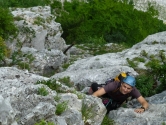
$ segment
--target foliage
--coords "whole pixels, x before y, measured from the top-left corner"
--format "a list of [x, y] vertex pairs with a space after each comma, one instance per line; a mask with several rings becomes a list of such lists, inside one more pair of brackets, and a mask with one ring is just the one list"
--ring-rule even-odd
[[144, 50], [142, 50], [140, 54], [141, 54], [141, 56], [147, 57], [148, 55], [148, 53]]
[[62, 9], [62, 5], [61, 1], [54, 0], [50, 5], [51, 7], [51, 13], [56, 14], [54, 15], [59, 15]]
[[66, 109], [67, 111], [68, 105], [67, 107], [68, 103], [67, 101], [64, 102], [62, 102], [57, 104], [55, 114], [57, 115], [61, 115]]
[[39, 25], [41, 25], [46, 22], [45, 21], [43, 18], [39, 17], [37, 17], [34, 22], [34, 24]]
[[[137, 58], [139, 57], [134, 58], [131, 60], [127, 59], [129, 65], [137, 71], [140, 75], [136, 77], [137, 84], [136, 85], [137, 87], [140, 91], [142, 95], [148, 97], [146, 96], [151, 96], [157, 93], [159, 93], [165, 90], [166, 90], [166, 73], [165, 75], [166, 69], [166, 60], [165, 51], [161, 50], [160, 50], [158, 54], [154, 55], [155, 54], [149, 55], [144, 49], [141, 53], [141, 56], [145, 57], [143, 58]], [[144, 71], [137, 68], [138, 62], [145, 62], [145, 60], [149, 60], [145, 65], [147, 68], [146, 72], [144, 69]]]
[[30, 67], [28, 63], [24, 62], [19, 62], [17, 65], [20, 67], [18, 68], [30, 70]]
[[0, 37], [0, 61], [3, 61], [4, 59], [7, 55], [7, 47], [4, 40]]
[[103, 125], [114, 125], [116, 123], [112, 120], [106, 115], [104, 118], [102, 123], [100, 124]]
[[49, 5], [50, 4], [50, 0], [0, 0], [0, 6], [8, 8], [9, 7], [25, 7], [23, 8], [38, 6], [42, 6]]
[[35, 123], [35, 125], [54, 125], [54, 123], [52, 122], [46, 122], [43, 118], [39, 123]]
[[58, 84], [55, 79], [51, 79], [47, 80], [37, 81], [36, 84], [43, 84], [48, 86], [49, 88], [58, 92], [61, 92], [61, 84]]
[[58, 101], [62, 98], [58, 95], [56, 95], [54, 98], [55, 101]]
[[38, 88], [38, 94], [44, 96], [48, 95], [49, 93], [44, 86], [40, 88]]
[[105, 45], [101, 44], [95, 44], [91, 43], [88, 43], [84, 44], [76, 45], [76, 47], [81, 49], [87, 52], [92, 55], [96, 56], [97, 55], [101, 55], [107, 53], [112, 53], [121, 52], [123, 50], [128, 48], [124, 43], [120, 43], [118, 44], [114, 43], [104, 44]]
[[64, 84], [69, 87], [73, 87], [74, 83], [70, 81], [70, 77], [69, 76], [65, 76], [67, 77], [59, 78], [58, 81]]
[[[61, 9], [60, 13], [56, 19], [57, 22], [61, 23], [64, 32], [62, 36], [68, 44], [69, 43], [73, 43], [73, 41], [77, 43], [89, 43], [96, 42], [99, 44], [107, 42], [114, 42], [119, 43], [123, 42], [132, 45], [144, 39], [147, 35], [166, 30], [166, 25], [164, 25], [162, 21], [157, 19], [158, 12], [155, 10], [153, 6], [149, 5], [148, 11], [146, 12], [141, 11], [134, 9], [134, 5], [130, 4], [127, 4], [127, 2], [123, 2], [112, 0], [88, 0], [88, 2], [81, 1], [77, 0], [73, 0], [70, 2], [65, 1], [64, 4], [63, 8], [58, 4], [57, 8], [56, 5], [52, 6], [52, 7], [56, 8]], [[100, 41], [95, 41], [98, 39]]]
[[73, 93], [77, 95], [78, 99], [84, 99], [85, 98], [85, 94], [82, 93], [77, 91], [73, 91]]
[[30, 70], [30, 65], [35, 59], [35, 57], [31, 54], [24, 54], [20, 51], [18, 50], [19, 51], [15, 51], [12, 53], [10, 58], [12, 59], [12, 63], [11, 61], [10, 66], [14, 65], [18, 65], [19, 68], [24, 69]]
[[163, 122], [162, 125], [166, 125], [166, 122]]
[[134, 62], [134, 61], [129, 59], [128, 57], [127, 59], [126, 59], [130, 67], [134, 68], [135, 70], [138, 64], [138, 62]]
[[149, 69], [149, 74], [150, 72], [153, 77], [154, 77], [155, 81], [154, 82], [160, 82], [160, 83], [158, 86], [157, 83], [155, 83], [156, 85], [156, 92], [158, 93], [163, 91], [166, 90], [166, 73], [165, 75], [166, 69], [166, 58], [165, 53], [161, 50], [157, 56], [155, 56], [159, 58], [158, 59], [156, 58], [151, 59], [146, 65]]
[[94, 111], [95, 105], [93, 104], [89, 104], [84, 101], [86, 100], [82, 100], [82, 105], [81, 109], [82, 117], [84, 121], [85, 124], [89, 124], [87, 122], [87, 120], [95, 117], [96, 115]]
[[71, 64], [72, 66], [72, 63], [64, 63], [62, 66], [63, 69], [67, 69]]
[[1, 11], [0, 16], [0, 23], [1, 21], [0, 26], [0, 37], [1, 37], [6, 40], [7, 38], [8, 40], [9, 36], [13, 35], [14, 37], [17, 33], [17, 29], [14, 23], [13, 16], [9, 10], [8, 8], [4, 8], [0, 7], [0, 13]]
[[154, 81], [153, 76], [149, 75], [151, 74], [145, 73], [147, 74], [137, 76], [136, 78], [137, 84], [136, 82], [136, 86], [140, 91], [140, 92], [144, 97], [148, 97], [154, 95], [155, 94], [154, 85], [153, 87]]
[[147, 54], [148, 53], [142, 52], [144, 53], [143, 55], [149, 60], [145, 65], [147, 68], [146, 72], [142, 72], [139, 76], [136, 77], [137, 85], [137, 87], [140, 91], [143, 96], [151, 96], [157, 93], [159, 93], [165, 90], [166, 90], [166, 73], [165, 75], [166, 69], [166, 57], [164, 51], [160, 50], [158, 54], [157, 55], [153, 55], [148, 57]]
[[136, 57], [132, 59], [134, 60], [133, 61], [141, 62], [145, 62], [145, 59], [140, 57]]

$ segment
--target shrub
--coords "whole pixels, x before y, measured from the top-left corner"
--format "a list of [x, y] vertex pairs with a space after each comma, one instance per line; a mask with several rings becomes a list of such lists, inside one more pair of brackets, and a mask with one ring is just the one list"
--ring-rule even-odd
[[1, 11], [0, 16], [0, 23], [1, 21], [0, 26], [0, 35], [4, 40], [5, 38], [5, 40], [9, 38], [9, 36], [14, 35], [16, 35], [17, 31], [17, 29], [14, 23], [13, 17], [10, 11], [8, 10], [10, 9], [5, 8], [1, 8], [0, 6], [0, 13]]
[[50, 4], [50, 0], [1, 0], [0, 2], [0, 6], [5, 7], [25, 7], [25, 8], [29, 7], [38, 6], [42, 6], [49, 5]]
[[151, 74], [145, 73], [147, 74], [140, 75], [136, 77], [136, 82], [137, 80], [136, 85], [137, 89], [138, 88], [140, 92], [144, 97], [148, 97], [154, 95], [156, 93], [154, 87], [154, 81], [153, 76], [149, 75]]
[[147, 67], [147, 71], [143, 74], [142, 74], [136, 78], [137, 80], [137, 87], [141, 92], [144, 96], [150, 96], [154, 94], [159, 93], [165, 90], [166, 90], [166, 73], [165, 75], [166, 69], [166, 57], [164, 51], [161, 50], [157, 55], [153, 55], [153, 59], [152, 56], [149, 56], [148, 58], [147, 54], [145, 54], [145, 58], [146, 56], [148, 60], [149, 58], [149, 62], [148, 62], [144, 65]]
[[63, 4], [64, 4], [63, 9], [58, 3], [57, 8], [55, 4], [52, 9], [56, 8], [61, 9], [60, 13], [57, 17], [55, 21], [61, 23], [62, 28], [65, 32], [61, 35], [65, 40], [68, 43], [72, 43], [74, 41], [77, 43], [86, 43], [97, 42], [99, 45], [101, 41], [96, 41], [96, 39], [104, 38], [102, 42], [111, 42], [122, 43], [122, 42], [126, 43], [131, 46], [132, 45], [144, 39], [147, 35], [166, 30], [166, 26], [161, 20], [157, 19], [158, 12], [155, 10], [153, 6], [149, 5], [147, 12], [145, 12], [134, 9], [134, 5], [130, 2], [129, 4], [126, 2], [121, 2], [117, 0], [88, 0], [88, 2], [81, 1], [77, 0], [73, 0], [70, 2], [65, 1]]
[[4, 59], [7, 55], [7, 47], [3, 39], [0, 37], [0, 61], [4, 61]]

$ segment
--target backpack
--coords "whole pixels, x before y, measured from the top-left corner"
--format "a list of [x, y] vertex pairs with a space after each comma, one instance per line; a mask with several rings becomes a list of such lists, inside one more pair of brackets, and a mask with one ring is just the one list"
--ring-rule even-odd
[[[114, 78], [108, 78], [105, 82], [104, 84], [99, 84], [95, 82], [91, 84], [93, 85], [90, 86], [89, 93], [90, 94], [92, 94], [95, 90], [96, 92], [98, 88], [103, 87], [108, 84], [114, 81], [122, 82], [125, 77], [129, 75], [130, 72], [122, 72], [119, 74]], [[117, 88], [117, 89], [112, 92], [116, 92], [119, 88]], [[94, 89], [93, 84], [96, 84]]]
[[125, 77], [126, 77], [127, 75], [128, 77], [130, 72], [122, 72], [119, 74], [114, 78], [110, 78], [105, 81], [105, 82], [106, 83], [101, 85], [106, 85], [110, 83], [111, 82], [115, 81], [122, 82]]

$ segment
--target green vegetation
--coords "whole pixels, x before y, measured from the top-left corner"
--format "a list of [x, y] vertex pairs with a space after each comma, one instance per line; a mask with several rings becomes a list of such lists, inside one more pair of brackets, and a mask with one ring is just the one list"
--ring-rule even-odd
[[137, 81], [136, 87], [140, 90], [140, 92], [144, 97], [148, 97], [154, 95], [156, 93], [155, 90], [154, 86], [153, 85], [154, 83], [153, 76], [149, 75], [151, 74], [145, 73], [147, 74], [138, 75], [140, 76], [136, 77], [136, 81]]
[[0, 23], [1, 21], [0, 26], [0, 37], [1, 37], [5, 40], [9, 38], [9, 36], [13, 36], [17, 35], [17, 29], [14, 23], [13, 15], [11, 14], [8, 8], [2, 8], [0, 5]]
[[59, 78], [58, 81], [65, 85], [69, 87], [73, 87], [74, 85], [74, 83], [70, 81], [70, 77], [62, 77], [64, 78]]
[[35, 58], [32, 54], [28, 54], [27, 52], [27, 54], [23, 54], [22, 52], [18, 50], [19, 51], [14, 51], [11, 56], [10, 59], [11, 57], [12, 61], [9, 65], [9, 66], [16, 65], [18, 66], [18, 68], [30, 70], [30, 66], [31, 64], [35, 59]]
[[134, 61], [141, 62], [145, 62], [145, 59], [140, 57], [136, 57], [132, 60]]
[[[165, 90], [166, 90], [166, 72], [165, 74], [166, 70], [166, 57], [164, 51], [161, 50], [158, 55], [157, 55], [155, 59], [151, 59], [146, 65], [148, 68], [149, 74], [153, 76], [154, 81], [153, 83], [155, 84], [153, 84], [156, 88], [156, 93], [159, 93]], [[159, 86], [157, 82], [160, 82], [160, 84]]]
[[108, 118], [107, 114], [104, 118], [102, 123], [100, 124], [103, 125], [114, 125], [116, 123], [114, 121], [109, 118]]
[[71, 63], [64, 63], [62, 66], [63, 69], [65, 70], [66, 69], [71, 65], [73, 64]]
[[79, 2], [79, 0], [72, 0], [72, 2], [65, 1], [62, 10], [62, 5], [57, 5], [52, 6], [52, 9], [58, 8], [60, 12], [59, 16], [56, 18], [56, 22], [62, 23], [61, 24], [64, 32], [62, 36], [69, 45], [74, 42], [78, 44], [83, 43], [92, 43], [101, 45], [107, 43], [124, 43], [131, 46], [139, 42], [144, 39], [147, 35], [166, 30], [166, 25], [163, 24], [163, 21], [157, 19], [158, 13], [153, 6], [149, 5], [147, 12], [145, 12], [134, 9], [134, 6], [131, 1], [128, 5], [127, 0], [125, 0], [122, 2], [115, 0], [88, 0], [88, 2], [82, 2], [84, 1]]
[[141, 54], [141, 56], [147, 57], [148, 55], [148, 53], [144, 50], [142, 50], [140, 54]]
[[94, 56], [103, 54], [108, 53], [112, 53], [121, 52], [123, 50], [128, 48], [128, 46], [127, 46], [123, 43], [119, 44], [113, 43], [112, 45], [108, 45], [108, 46], [105, 44], [99, 44], [87, 43], [83, 45], [76, 45], [76, 47], [81, 48], [79, 49], [85, 50], [89, 52], [89, 54], [94, 55]]
[[38, 6], [42, 6], [49, 5], [50, 4], [50, 0], [0, 0], [0, 6], [8, 8], [6, 7], [20, 7], [24, 8]]
[[60, 115], [65, 111], [68, 109], [68, 102], [66, 101], [67, 102], [62, 102], [57, 104], [55, 113], [56, 115]]
[[35, 125], [56, 125], [52, 122], [48, 122], [43, 119], [38, 123], [35, 123]]
[[88, 124], [87, 120], [90, 119], [94, 118], [96, 115], [94, 111], [95, 105], [96, 104], [87, 104], [83, 99], [82, 101], [82, 109], [81, 107], [82, 119], [83, 119], [85, 124]]
[[47, 96], [49, 93], [44, 86], [40, 88], [38, 88], [38, 94], [43, 96]]
[[78, 99], [84, 99], [85, 98], [85, 94], [77, 91], [76, 90], [72, 92], [77, 95]]
[[134, 62], [134, 61], [129, 59], [128, 57], [127, 59], [126, 59], [130, 67], [133, 67], [131, 68], [136, 69], [138, 64], [138, 62]]
[[5, 60], [5, 58], [7, 55], [7, 47], [4, 40], [0, 37], [0, 62]]
[[48, 86], [49, 88], [58, 92], [62, 92], [61, 88], [61, 84], [58, 84], [55, 79], [51, 79], [47, 80], [37, 81], [36, 84], [43, 84]]
[[130, 66], [136, 70], [140, 75], [136, 77], [137, 84], [136, 85], [137, 87], [140, 91], [143, 96], [148, 97], [153, 95], [157, 93], [159, 93], [165, 90], [166, 90], [166, 73], [165, 75], [166, 69], [166, 59], [165, 52], [162, 50], [161, 49], [157, 55], [149, 55], [148, 57], [148, 53], [146, 51], [142, 51], [142, 57], [143, 55], [144, 59], [149, 60], [145, 65], [147, 68], [147, 70], [141, 70], [137, 68], [138, 63], [137, 61], [141, 62], [140, 58], [135, 58], [132, 60], [127, 59], [128, 62]]
[[19, 62], [17, 65], [20, 67], [18, 68], [30, 70], [30, 67], [28, 63], [24, 62]]
[[56, 95], [54, 98], [54, 100], [58, 102], [61, 98], [59, 95]]
[[162, 125], [166, 125], [166, 122], [163, 122]]
[[46, 22], [45, 21], [43, 18], [39, 17], [38, 16], [34, 22], [34, 24], [39, 25], [41, 25]]

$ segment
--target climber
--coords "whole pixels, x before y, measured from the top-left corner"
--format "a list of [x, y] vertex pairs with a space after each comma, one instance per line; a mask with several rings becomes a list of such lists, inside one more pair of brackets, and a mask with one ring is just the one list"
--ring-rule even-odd
[[142, 113], [147, 109], [149, 104], [148, 103], [142, 95], [140, 94], [139, 90], [135, 87], [136, 83], [136, 81], [134, 77], [132, 76], [127, 76], [121, 81], [123, 82], [113, 81], [112, 81], [108, 84], [103, 87], [102, 87], [95, 91], [92, 95], [98, 97], [105, 97], [109, 98], [109, 102], [106, 104], [105, 104], [107, 111], [107, 115], [111, 109], [112, 110], [116, 109], [121, 106], [121, 105], [127, 98], [132, 97], [133, 100], [135, 97], [142, 106], [141, 107], [134, 110], [134, 111], [138, 113]]

